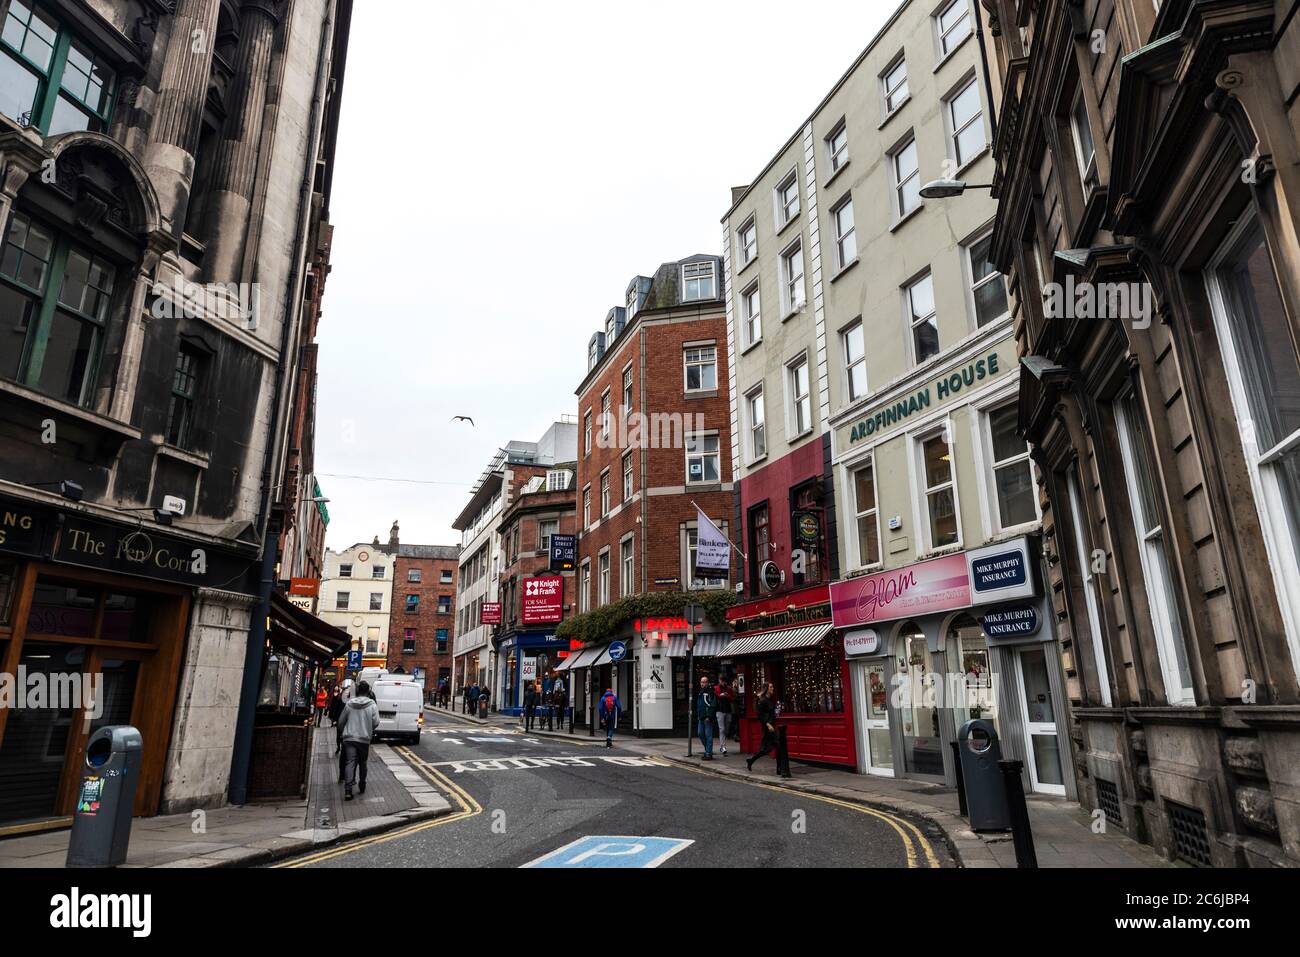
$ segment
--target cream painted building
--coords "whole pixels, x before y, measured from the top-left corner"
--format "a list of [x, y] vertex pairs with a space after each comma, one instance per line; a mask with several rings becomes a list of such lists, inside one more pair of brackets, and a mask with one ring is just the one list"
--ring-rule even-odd
[[[946, 199], [922, 199], [921, 186], [940, 177], [987, 185], [992, 175], [993, 108], [981, 61], [975, 0], [939, 4], [902, 2], [878, 35], [750, 187], [736, 191], [724, 222], [733, 392], [733, 459], [740, 482], [739, 520], [750, 556], [747, 595], [757, 603], [772, 591], [829, 581], [835, 624], [852, 683], [843, 708], [852, 710], [858, 771], [952, 782], [955, 776], [950, 745], [962, 723], [976, 716], [994, 721], [1005, 755], [1026, 761], [1025, 785], [1050, 793], [1067, 793], [1069, 746], [1055, 736], [1065, 717], [1060, 664], [1038, 579], [1039, 514], [1027, 444], [1016, 435], [1018, 367], [1004, 280], [986, 262], [996, 205], [985, 189]], [[972, 570], [1015, 551], [1021, 588], [983, 593], [971, 584]], [[985, 612], [1021, 613], [1020, 604], [1034, 605], [1040, 628], [1012, 644]], [[925, 688], [942, 676], [956, 692], [946, 699], [915, 693], [897, 708], [884, 688]], [[802, 545], [807, 567], [800, 576], [795, 558]], [[986, 597], [1014, 594], [1009, 606]]]
[[319, 616], [330, 624], [347, 631], [354, 640], [354, 647], [362, 648], [365, 665], [386, 666], [396, 545], [380, 545], [377, 537], [373, 543], [359, 543], [339, 552], [326, 551], [324, 577], [320, 584]]

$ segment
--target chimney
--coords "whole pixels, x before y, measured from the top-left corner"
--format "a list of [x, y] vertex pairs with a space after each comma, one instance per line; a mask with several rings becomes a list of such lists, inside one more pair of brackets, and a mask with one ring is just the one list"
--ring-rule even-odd
[[390, 530], [389, 545], [394, 547], [399, 545], [399, 525], [397, 520], [395, 520]]

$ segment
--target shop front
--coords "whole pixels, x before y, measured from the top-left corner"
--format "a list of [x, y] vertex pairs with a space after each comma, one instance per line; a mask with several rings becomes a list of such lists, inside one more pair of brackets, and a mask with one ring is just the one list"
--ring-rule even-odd
[[209, 540], [108, 519], [95, 511], [0, 496], [0, 834], [6, 828], [60, 824], [71, 812], [87, 739], [101, 726], [130, 723], [139, 729], [145, 743], [134, 812], [141, 815], [157, 814], [162, 796], [168, 747], [172, 740], [192, 607], [215, 593], [250, 604], [252, 557], [230, 553]]
[[861, 772], [956, 784], [956, 774], [951, 745], [964, 722], [978, 718], [994, 723], [1004, 757], [1023, 760], [1025, 787], [1043, 793], [1073, 796], [1065, 707], [1064, 677], [1039, 576], [1039, 545], [1036, 537], [1021, 538], [831, 585], [831, 598], [835, 624], [844, 630], [844, 649], [856, 701], [856, 759]]
[[834, 628], [828, 585], [819, 585], [737, 606], [727, 614], [735, 635], [721, 651], [721, 659], [735, 667], [741, 692], [737, 699], [742, 751], [757, 751], [763, 732], [755, 713], [755, 701], [762, 688], [772, 684], [778, 707], [778, 725], [786, 728], [789, 757], [794, 759], [857, 769], [858, 761], [855, 742], [852, 686], [841, 633]]
[[541, 632], [518, 632], [501, 640], [498, 646], [498, 660], [502, 662], [501, 676], [502, 686], [498, 704], [501, 713], [516, 716], [523, 714], [525, 687], [530, 683], [540, 683], [545, 693], [550, 693], [563, 661], [561, 654], [568, 651], [568, 645], [551, 631]]

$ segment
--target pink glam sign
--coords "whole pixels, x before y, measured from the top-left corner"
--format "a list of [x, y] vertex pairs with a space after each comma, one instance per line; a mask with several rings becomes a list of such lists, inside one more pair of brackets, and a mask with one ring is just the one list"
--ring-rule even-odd
[[830, 587], [833, 620], [835, 628], [848, 628], [968, 607], [972, 602], [966, 553], [959, 553], [894, 570], [834, 583]]

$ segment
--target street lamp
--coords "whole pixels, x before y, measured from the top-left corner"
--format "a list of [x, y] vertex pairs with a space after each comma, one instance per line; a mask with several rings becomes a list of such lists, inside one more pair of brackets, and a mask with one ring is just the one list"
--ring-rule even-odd
[[952, 179], [941, 178], [930, 182], [921, 187], [920, 192], [921, 197], [929, 199], [948, 198], [960, 195], [967, 189], [990, 189], [993, 184], [969, 184], [963, 181]]

